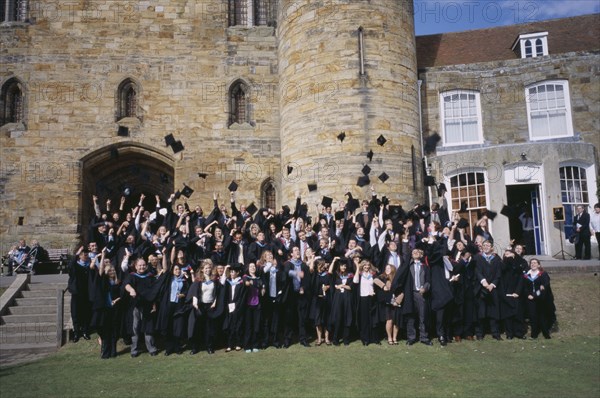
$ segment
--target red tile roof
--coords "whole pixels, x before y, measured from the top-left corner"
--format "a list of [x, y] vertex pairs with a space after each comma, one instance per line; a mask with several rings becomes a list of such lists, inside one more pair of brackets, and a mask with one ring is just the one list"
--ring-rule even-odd
[[512, 59], [518, 58], [511, 48], [520, 34], [540, 32], [548, 32], [548, 46], [549, 54], [556, 54], [577, 51], [588, 51], [600, 49], [600, 13], [587, 15], [536, 22], [460, 32], [420, 36], [416, 37], [418, 67], [423, 68], [439, 66], [465, 64]]

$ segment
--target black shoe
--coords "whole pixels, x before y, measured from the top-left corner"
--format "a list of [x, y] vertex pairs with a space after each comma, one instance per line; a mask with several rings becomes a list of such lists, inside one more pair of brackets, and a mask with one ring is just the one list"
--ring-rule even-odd
[[407, 340], [406, 343], [407, 346], [411, 346], [415, 344], [416, 342], [416, 340], [414, 340], [410, 339], [412, 340]]
[[89, 335], [86, 333], [84, 333], [82, 337], [83, 337], [84, 340], [89, 340], [91, 339]]
[[170, 356], [171, 354], [171, 352], [167, 351], [165, 351], [164, 355], [166, 356]]
[[214, 354], [215, 351], [211, 348], [208, 348], [207, 351], [207, 353], [211, 355]]
[[339, 342], [335, 341], [333, 343], [334, 346], [339, 346], [340, 345]]
[[514, 337], [511, 336], [507, 337], [507, 340], [512, 340], [513, 338]]
[[307, 347], [311, 347], [311, 345], [306, 341], [302, 341], [299, 343], [303, 346], [309, 348]]
[[381, 342], [379, 341], [374, 342], [373, 344], [377, 345], [381, 345]]
[[446, 346], [447, 344], [447, 342], [445, 338], [441, 337], [438, 339], [441, 346]]
[[197, 349], [193, 349], [190, 351], [190, 355], [195, 355], [200, 351]]
[[549, 335], [544, 335], [544, 338], [547, 339], [551, 339], [551, 336]]
[[133, 358], [135, 358], [139, 356], [140, 355], [139, 351], [138, 353], [132, 353], [131, 356]]
[[281, 349], [282, 347], [283, 346], [279, 343], [275, 343], [274, 342], [273, 347], [277, 349]]
[[289, 342], [285, 342], [283, 345], [284, 350], [285, 349], [288, 349], [290, 347], [290, 343]]
[[344, 342], [344, 344], [343, 342], [344, 346], [349, 346], [350, 343], [348, 342]]
[[80, 339], [79, 335], [74, 335], [73, 338], [73, 342], [76, 343], [80, 340]]
[[434, 344], [430, 341], [432, 340], [426, 339], [428, 340], [421, 340], [421, 343], [428, 346], [432, 346]]
[[370, 343], [364, 341], [362, 342], [363, 346], [368, 346], [369, 344]]
[[158, 355], [158, 351], [153, 351], [155, 352], [151, 352], [150, 355], [150, 356], [154, 356], [153, 357]]
[[477, 340], [480, 341], [482, 341], [484, 339], [483, 336], [477, 336]]
[[498, 341], [503, 341], [503, 338], [502, 337], [498, 335], [499, 336], [493, 336], [493, 340], [494, 339]]

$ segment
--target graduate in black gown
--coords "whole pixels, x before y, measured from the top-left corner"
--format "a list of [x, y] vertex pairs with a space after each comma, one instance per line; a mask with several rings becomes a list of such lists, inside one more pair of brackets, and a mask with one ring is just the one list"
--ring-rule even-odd
[[375, 292], [378, 308], [379, 322], [384, 323], [388, 341], [388, 345], [397, 345], [398, 334], [399, 330], [402, 325], [402, 320], [400, 308], [404, 297], [403, 293], [392, 291], [392, 284], [397, 270], [393, 264], [387, 264], [381, 274], [375, 278], [374, 282], [375, 286]]
[[419, 246], [412, 250], [410, 261], [405, 262], [399, 269], [395, 276], [392, 286], [393, 291], [400, 290], [404, 295], [404, 300], [401, 309], [403, 315], [406, 319], [407, 325], [407, 345], [414, 345], [417, 341], [417, 328], [416, 323], [418, 320], [419, 339], [422, 343], [429, 346], [432, 345], [428, 335], [427, 326], [428, 311], [431, 283], [431, 276], [430, 269], [427, 264], [422, 242], [419, 242]]
[[258, 339], [261, 327], [261, 299], [265, 292], [262, 279], [257, 273], [257, 265], [252, 261], [248, 266], [247, 274], [243, 278], [244, 283], [246, 290], [246, 296], [244, 313], [244, 346], [247, 353], [259, 351], [259, 341]]
[[156, 327], [157, 331], [165, 337], [165, 355], [168, 356], [174, 353], [182, 354], [182, 340], [187, 336], [187, 317], [190, 306], [186, 306], [185, 300], [189, 286], [188, 277], [182, 270], [181, 265], [175, 262], [165, 276], [166, 280], [164, 284], [161, 294]]
[[243, 267], [243, 264], [234, 264], [233, 266], [227, 265], [225, 268], [225, 272], [221, 278], [221, 282], [224, 286], [225, 292], [225, 319], [223, 325], [223, 329], [227, 334], [227, 345], [226, 352], [230, 352], [235, 347], [236, 352], [242, 350], [242, 326], [244, 317], [245, 297], [246, 289], [244, 284], [240, 275]]
[[290, 259], [284, 265], [284, 271], [286, 278], [283, 289], [283, 303], [285, 316], [284, 327], [284, 348], [288, 348], [291, 343], [294, 329], [298, 330], [298, 336], [300, 344], [306, 347], [310, 346], [307, 340], [306, 326], [311, 298], [311, 281], [309, 268], [300, 258], [300, 248], [294, 245], [291, 249]]
[[523, 287], [524, 283], [523, 272], [520, 264], [515, 253], [510, 250], [506, 250], [503, 257], [503, 261], [501, 279], [502, 290], [500, 300], [500, 311], [507, 339], [520, 338], [524, 338], [526, 331], [524, 327], [523, 310], [521, 309], [522, 303]]
[[480, 283], [476, 286], [477, 308], [478, 321], [476, 328], [477, 339], [482, 340], [485, 333], [486, 323], [489, 322], [489, 328], [494, 339], [501, 340], [499, 328], [500, 312], [501, 276], [502, 260], [493, 251], [492, 241], [487, 240], [482, 243], [483, 252], [474, 256], [476, 280]]
[[[472, 269], [471, 262], [471, 253], [467, 251], [465, 246], [461, 241], [457, 241], [448, 259], [451, 262], [452, 268], [449, 281], [453, 294], [453, 299], [449, 306], [449, 315], [450, 321], [449, 336], [453, 336], [454, 342], [461, 342], [465, 335], [465, 310], [468, 306], [471, 312], [470, 319], [470, 324], [473, 325], [474, 314], [473, 289], [468, 281], [466, 272], [469, 267]], [[470, 296], [470, 303], [467, 307], [466, 300], [466, 296], [468, 292]], [[473, 327], [471, 327], [469, 336], [473, 337]], [[461, 250], [455, 250], [456, 246], [461, 246]]]
[[143, 334], [146, 347], [151, 356], [156, 356], [158, 353], [154, 338], [155, 328], [155, 318], [157, 307], [157, 298], [165, 278], [157, 279], [152, 273], [148, 272], [147, 264], [143, 258], [137, 258], [134, 263], [135, 272], [129, 273], [123, 283], [124, 291], [129, 297], [126, 320], [128, 333], [132, 336], [131, 341], [131, 356], [134, 358], [140, 355], [139, 340]]
[[263, 284], [265, 288], [265, 294], [262, 298], [262, 348], [265, 349], [271, 344], [277, 348], [281, 347], [282, 322], [284, 317], [283, 306], [283, 289], [286, 279], [286, 277], [283, 265], [278, 263], [271, 251], [264, 251], [261, 257], [260, 264], [262, 271]]
[[527, 295], [527, 307], [531, 328], [531, 338], [536, 339], [541, 332], [546, 339], [550, 339], [550, 330], [556, 319], [553, 293], [550, 284], [550, 277], [543, 269], [538, 259], [530, 259], [530, 269], [524, 276], [526, 283], [525, 291]]
[[106, 359], [117, 356], [116, 344], [121, 332], [122, 309], [121, 294], [121, 282], [117, 277], [116, 271], [110, 260], [105, 257], [106, 248], [103, 248], [99, 263], [93, 262], [90, 265], [90, 297], [92, 297], [93, 314], [91, 324], [97, 331], [101, 340], [101, 358]]
[[348, 273], [346, 262], [340, 262], [339, 257], [335, 257], [330, 266], [329, 272], [332, 276], [333, 295], [332, 302], [332, 308], [330, 317], [330, 321], [333, 331], [333, 344], [338, 346], [341, 338], [343, 338], [344, 345], [349, 345], [350, 330], [353, 320], [353, 299], [352, 295], [353, 283], [353, 274]]
[[353, 283], [356, 288], [355, 292], [357, 303], [356, 319], [360, 338], [365, 347], [372, 343], [376, 344], [380, 344], [377, 328], [378, 324], [377, 303], [375, 298], [374, 281], [376, 273], [375, 268], [371, 262], [367, 260], [362, 260], [359, 264], [356, 272], [353, 277]]
[[190, 354], [194, 355], [199, 352], [202, 338], [203, 338], [205, 348], [209, 354], [214, 354], [214, 346], [215, 334], [217, 330], [217, 320], [223, 314], [224, 306], [224, 290], [218, 278], [216, 270], [211, 260], [206, 259], [201, 262], [199, 272], [196, 273], [196, 279], [188, 291], [186, 302], [193, 307], [189, 314], [188, 323], [188, 334], [191, 345], [191, 349]]
[[89, 284], [90, 260], [87, 248], [80, 247], [68, 268], [69, 277], [68, 284], [68, 290], [71, 294], [71, 314], [74, 332], [72, 341], [76, 342], [82, 337], [86, 340], [90, 340], [89, 330], [92, 313], [92, 308], [89, 295]]
[[444, 237], [437, 237], [437, 233], [441, 229], [438, 223], [431, 223], [432, 232], [436, 235], [430, 236], [426, 250], [427, 256], [427, 261], [430, 268], [431, 276], [431, 307], [432, 311], [435, 315], [436, 334], [438, 338], [440, 345], [445, 346], [451, 337], [448, 333], [451, 319], [451, 305], [453, 301], [453, 291], [450, 282], [450, 273], [452, 266], [443, 260], [447, 250], [447, 243]]
[[[312, 287], [312, 296], [309, 317], [315, 325], [317, 337], [316, 345], [320, 346], [324, 341], [326, 345], [331, 345], [330, 336], [330, 328], [329, 317], [331, 309], [331, 275], [328, 271], [329, 265], [322, 259], [315, 260], [311, 259], [309, 262], [309, 269], [311, 269]], [[312, 249], [308, 248], [307, 252], [314, 257]]]

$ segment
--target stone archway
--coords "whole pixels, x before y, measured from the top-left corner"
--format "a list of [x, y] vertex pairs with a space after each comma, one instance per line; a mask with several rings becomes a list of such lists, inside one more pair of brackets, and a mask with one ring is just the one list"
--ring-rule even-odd
[[100, 205], [104, 210], [107, 198], [112, 200], [111, 211], [119, 208], [121, 195], [126, 197], [124, 211], [127, 212], [137, 205], [141, 192], [146, 195], [143, 205], [145, 209], [153, 211], [156, 205], [155, 194], [159, 195], [163, 205], [173, 191], [174, 183], [174, 161], [171, 156], [147, 145], [130, 142], [121, 142], [98, 149], [82, 158], [82, 195], [80, 201], [80, 213], [81, 237], [87, 242], [87, 233], [89, 224], [94, 215], [92, 195], [98, 196]]

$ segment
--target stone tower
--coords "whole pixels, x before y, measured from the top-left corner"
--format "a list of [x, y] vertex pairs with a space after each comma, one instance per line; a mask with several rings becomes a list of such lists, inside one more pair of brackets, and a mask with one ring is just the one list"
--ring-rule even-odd
[[[279, 7], [278, 42], [280, 124], [282, 170], [282, 202], [290, 203], [296, 190], [306, 194], [306, 183], [317, 182], [319, 190], [314, 199], [324, 194], [341, 201], [343, 193], [350, 191], [357, 197], [363, 197], [369, 187], [358, 188], [357, 182], [365, 163], [372, 169], [369, 178], [380, 194], [387, 195], [392, 200], [408, 204], [419, 198], [422, 186], [421, 177], [416, 55], [412, 0], [282, 0]], [[384, 171], [391, 177], [384, 185], [377, 177]], [[383, 135], [387, 141], [384, 146], [378, 145], [377, 138]], [[343, 131], [347, 137], [343, 142], [335, 138]], [[375, 154], [370, 162], [366, 155], [371, 149]], [[288, 165], [294, 168], [290, 174], [285, 173]]]

